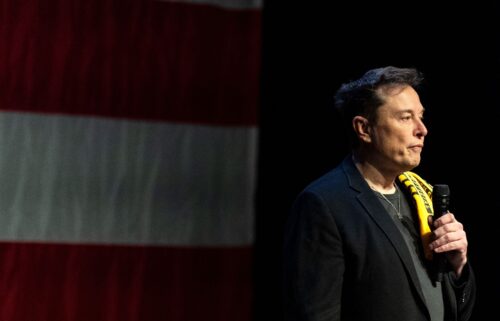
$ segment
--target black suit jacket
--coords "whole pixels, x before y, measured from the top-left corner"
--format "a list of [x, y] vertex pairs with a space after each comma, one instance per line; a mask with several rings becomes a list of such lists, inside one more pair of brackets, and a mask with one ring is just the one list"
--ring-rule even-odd
[[[284, 263], [285, 317], [287, 321], [335, 320], [364, 321], [376, 320], [391, 321], [416, 321], [431, 320], [408, 248], [394, 221], [388, 214], [373, 191], [369, 187], [349, 156], [338, 167], [309, 185], [298, 197], [294, 204], [285, 229]], [[445, 320], [468, 320], [475, 300], [475, 280], [471, 269], [468, 264], [459, 280], [455, 279], [453, 271], [446, 273], [442, 285], [445, 308]]]

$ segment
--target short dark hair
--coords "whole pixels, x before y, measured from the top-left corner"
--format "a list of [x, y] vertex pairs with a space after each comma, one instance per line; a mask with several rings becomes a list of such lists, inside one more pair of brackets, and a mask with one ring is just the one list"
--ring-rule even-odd
[[388, 91], [392, 89], [410, 86], [417, 90], [423, 79], [423, 75], [414, 68], [399, 68], [392, 66], [378, 68], [369, 70], [359, 79], [343, 84], [335, 94], [335, 106], [340, 113], [343, 122], [346, 129], [349, 133], [352, 147], [356, 147], [358, 143], [356, 135], [352, 128], [352, 119], [358, 115], [365, 117], [371, 121], [376, 121], [377, 109], [384, 104], [384, 98], [380, 94], [380, 89]]

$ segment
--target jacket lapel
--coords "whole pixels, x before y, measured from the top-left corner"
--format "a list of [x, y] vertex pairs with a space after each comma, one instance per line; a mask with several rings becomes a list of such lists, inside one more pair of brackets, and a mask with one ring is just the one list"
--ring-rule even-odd
[[425, 306], [425, 300], [413, 263], [412, 259], [403, 237], [391, 217], [387, 214], [385, 209], [378, 199], [375, 193], [370, 188], [352, 161], [350, 156], [343, 161], [343, 168], [348, 178], [349, 182], [351, 188], [359, 192], [357, 198], [360, 203], [365, 209], [368, 214], [387, 237], [399, 256], [416, 290]]

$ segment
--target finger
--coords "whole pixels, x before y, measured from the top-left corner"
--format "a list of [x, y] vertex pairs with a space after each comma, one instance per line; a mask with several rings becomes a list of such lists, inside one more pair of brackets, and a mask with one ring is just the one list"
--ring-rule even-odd
[[447, 234], [450, 233], [458, 232], [463, 231], [463, 227], [462, 223], [458, 222], [453, 222], [451, 223], [447, 223], [435, 229], [432, 233], [433, 233], [433, 237], [434, 239], [438, 239]]
[[454, 232], [448, 233], [444, 235], [430, 243], [430, 249], [437, 252], [441, 252], [453, 250], [458, 250], [462, 248], [466, 248], [468, 244], [467, 238], [466, 237], [466, 233], [463, 231]]
[[443, 253], [452, 251], [456, 251], [460, 253], [466, 253], [467, 249], [467, 243], [466, 245], [462, 240], [458, 241], [447, 243], [438, 247], [434, 249], [434, 252], [439, 253]]
[[434, 221], [433, 224], [435, 228], [437, 228], [443, 225], [455, 222], [458, 222], [455, 217], [453, 213], [450, 212], [438, 218], [433, 220]]

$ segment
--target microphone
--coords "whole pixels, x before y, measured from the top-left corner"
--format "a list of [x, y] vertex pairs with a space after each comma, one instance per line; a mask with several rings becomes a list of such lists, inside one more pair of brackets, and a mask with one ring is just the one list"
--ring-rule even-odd
[[433, 188], [433, 193], [432, 197], [434, 212], [434, 218], [438, 218], [447, 213], [449, 205], [450, 197], [450, 190], [448, 185], [442, 184], [436, 184]]
[[[434, 216], [433, 220], [435, 220], [447, 213], [448, 213], [450, 198], [450, 190], [448, 185], [442, 184], [437, 184], [433, 186], [432, 199], [433, 204]], [[446, 263], [445, 258], [442, 253], [438, 254], [434, 253], [435, 258], [436, 270], [436, 282], [441, 282], [442, 281]]]

